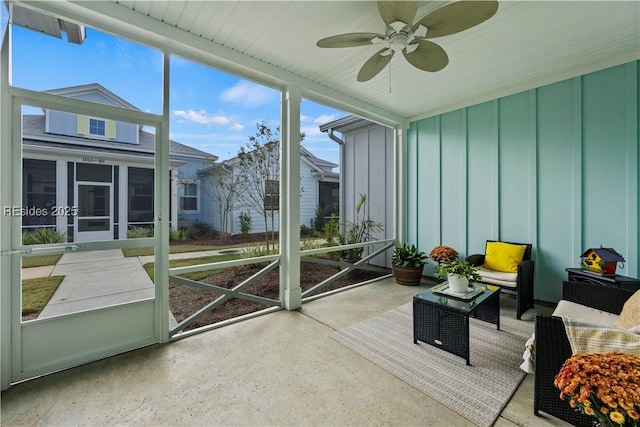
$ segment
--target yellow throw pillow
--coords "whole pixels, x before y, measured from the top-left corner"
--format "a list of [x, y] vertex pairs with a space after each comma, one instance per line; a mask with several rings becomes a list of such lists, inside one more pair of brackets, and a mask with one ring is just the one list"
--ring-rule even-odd
[[511, 273], [517, 273], [517, 267], [522, 261], [523, 256], [527, 246], [525, 245], [518, 245], [501, 242], [487, 242], [485, 254], [485, 267], [492, 270]]
[[614, 324], [617, 328], [630, 329], [640, 324], [640, 291], [636, 291], [625, 303], [618, 319]]

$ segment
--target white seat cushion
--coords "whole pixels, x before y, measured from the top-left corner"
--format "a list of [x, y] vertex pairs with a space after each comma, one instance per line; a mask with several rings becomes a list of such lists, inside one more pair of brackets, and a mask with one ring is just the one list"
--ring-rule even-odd
[[475, 268], [478, 273], [482, 277], [482, 281], [488, 283], [494, 284], [502, 286], [511, 287], [515, 288], [517, 285], [517, 273], [513, 273], [501, 272], [493, 270], [487, 268], [483, 265]]
[[605, 326], [613, 326], [620, 316], [617, 315], [569, 301], [564, 300], [560, 300], [552, 315], [567, 318], [572, 318], [593, 324], [597, 324]]

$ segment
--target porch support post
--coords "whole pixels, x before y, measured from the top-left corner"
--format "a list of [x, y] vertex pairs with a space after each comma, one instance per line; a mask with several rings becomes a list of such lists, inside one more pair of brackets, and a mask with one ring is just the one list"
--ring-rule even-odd
[[170, 108], [169, 104], [170, 90], [170, 55], [165, 51], [163, 55], [163, 116], [160, 128], [156, 130], [154, 187], [155, 195], [155, 225], [154, 229], [155, 245], [155, 258], [154, 273], [156, 309], [155, 321], [157, 338], [162, 342], [169, 342], [169, 326], [168, 322], [169, 304], [168, 300], [169, 284], [168, 276], [169, 262], [169, 227], [170, 211], [169, 207], [170, 187], [170, 176], [169, 130]]
[[[1, 44], [0, 55], [0, 108], [2, 112], [0, 116], [0, 170], [4, 171], [0, 178], [0, 207], [11, 206], [12, 189], [11, 185], [12, 179], [12, 172], [11, 161], [13, 157], [11, 136], [12, 108], [8, 91], [10, 82], [9, 65], [10, 26], [5, 29], [0, 26], [0, 31], [6, 31], [5, 35], [0, 35]], [[16, 262], [17, 257], [9, 255], [0, 255], [0, 385], [2, 390], [9, 388], [11, 381], [12, 354], [11, 341], [11, 334], [13, 326], [12, 305], [13, 299], [12, 294], [12, 264]], [[11, 216], [0, 215], [0, 249], [2, 253], [11, 251]], [[13, 8], [10, 3], [9, 8]]]
[[288, 310], [294, 310], [301, 307], [300, 266], [300, 118], [301, 88], [288, 86], [282, 94], [281, 117], [280, 174], [281, 191], [280, 204], [280, 249], [281, 253], [280, 278], [280, 290], [283, 297], [284, 307]]
[[405, 243], [407, 238], [406, 219], [407, 193], [407, 179], [406, 166], [407, 160], [406, 156], [407, 150], [407, 133], [408, 125], [406, 122], [402, 127], [396, 128], [394, 145], [395, 149], [394, 163], [395, 167], [395, 194], [394, 201], [395, 235], [396, 243]]

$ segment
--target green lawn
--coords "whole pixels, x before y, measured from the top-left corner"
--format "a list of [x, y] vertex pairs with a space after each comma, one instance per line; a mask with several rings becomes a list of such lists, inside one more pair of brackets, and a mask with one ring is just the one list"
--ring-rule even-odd
[[55, 254], [53, 255], [47, 255], [25, 256], [22, 257], [22, 268], [27, 268], [45, 266], [54, 265], [58, 262], [62, 255], [63, 254]]
[[[220, 255], [186, 259], [174, 260], [169, 260], [170, 268], [174, 268], [194, 265], [233, 260], [242, 258], [242, 254], [227, 254], [225, 255]], [[220, 269], [214, 269], [199, 272], [189, 273], [181, 276], [193, 280], [200, 280], [218, 271]], [[144, 264], [144, 269], [152, 280], [154, 279], [154, 263]]]
[[40, 278], [28, 279], [22, 280], [22, 314], [26, 315], [39, 312], [43, 309], [57, 289], [65, 276], [50, 276]]

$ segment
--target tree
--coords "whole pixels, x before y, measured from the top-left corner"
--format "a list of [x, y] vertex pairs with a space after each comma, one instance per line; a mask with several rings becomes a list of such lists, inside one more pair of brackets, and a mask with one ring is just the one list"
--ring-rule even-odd
[[256, 124], [256, 133], [249, 138], [249, 143], [239, 149], [237, 167], [238, 175], [242, 181], [242, 191], [238, 193], [239, 199], [252, 210], [263, 217], [265, 229], [265, 241], [268, 251], [275, 248], [275, 213], [279, 208], [280, 169], [279, 164], [279, 126], [273, 131], [265, 120]]
[[238, 175], [223, 162], [216, 171], [209, 175], [209, 181], [211, 185], [207, 187], [212, 189], [211, 196], [213, 201], [219, 208], [218, 214], [220, 222], [220, 239], [224, 241], [228, 235], [228, 231], [230, 215], [235, 207], [237, 196], [242, 180]]
[[[256, 134], [250, 137], [247, 145], [240, 148], [235, 166], [242, 181], [242, 190], [237, 193], [238, 199], [252, 210], [263, 217], [265, 229], [265, 239], [267, 250], [275, 249], [275, 213], [279, 210], [280, 192], [280, 155], [279, 151], [280, 145], [279, 134], [280, 128], [271, 129], [267, 121], [262, 121], [256, 124]], [[300, 141], [304, 140], [305, 134], [300, 133]]]

